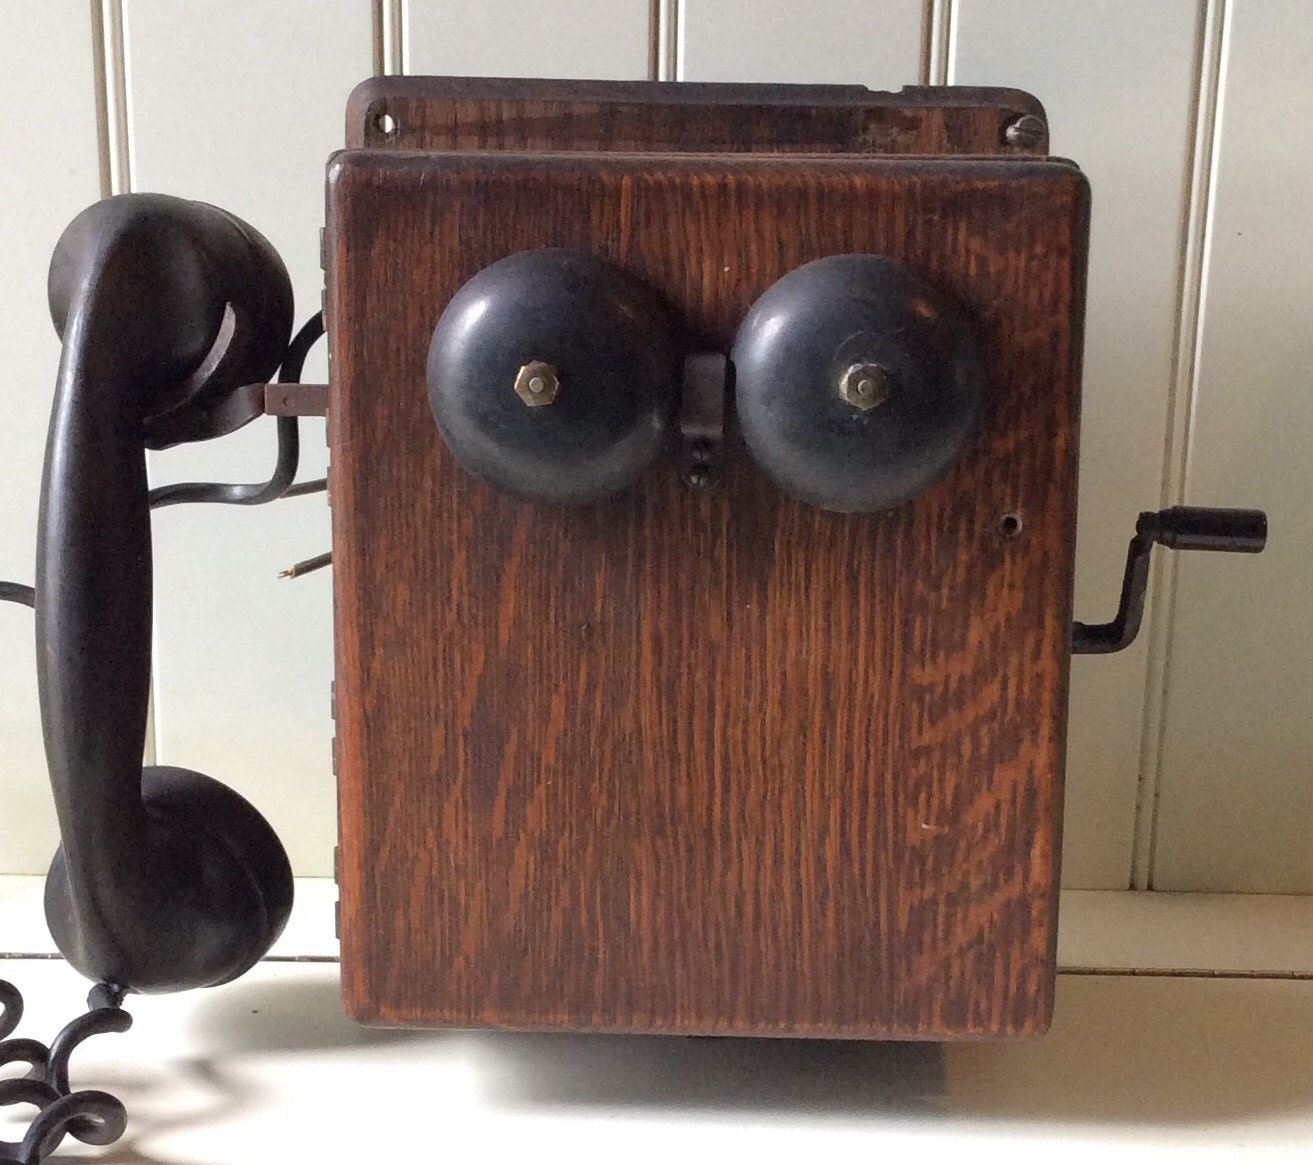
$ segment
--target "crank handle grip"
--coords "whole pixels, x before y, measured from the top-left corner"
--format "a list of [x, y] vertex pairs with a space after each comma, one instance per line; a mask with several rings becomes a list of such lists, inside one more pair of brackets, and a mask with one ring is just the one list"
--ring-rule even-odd
[[1267, 537], [1267, 515], [1261, 510], [1176, 506], [1162, 511], [1143, 513], [1137, 523], [1137, 532], [1140, 536], [1174, 550], [1198, 550], [1237, 553], [1258, 553], [1264, 549]]

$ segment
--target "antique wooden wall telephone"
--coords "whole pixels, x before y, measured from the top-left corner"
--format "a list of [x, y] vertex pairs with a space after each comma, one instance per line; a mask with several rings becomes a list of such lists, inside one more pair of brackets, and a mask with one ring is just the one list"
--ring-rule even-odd
[[[35, 596], [38, 652], [41, 713], [63, 844], [48, 877], [47, 916], [61, 952], [98, 986], [93, 1014], [50, 1052], [25, 1042], [35, 1070], [20, 1098], [49, 1106], [12, 1159], [35, 1160], [64, 1134], [112, 1140], [122, 1114], [104, 1094], [68, 1094], [67, 1052], [89, 1030], [122, 1030], [124, 994], [220, 984], [248, 970], [279, 934], [292, 903], [291, 869], [273, 832], [246, 801], [209, 778], [175, 767], [142, 768], [150, 655], [151, 505], [194, 500], [258, 504], [294, 491], [296, 414], [327, 414], [331, 450], [342, 984], [347, 1012], [365, 1023], [639, 1032], [943, 1039], [1040, 1033], [1052, 1011], [1067, 673], [1071, 653], [1119, 650], [1137, 633], [1153, 542], [1180, 549], [1261, 550], [1267, 529], [1260, 512], [1178, 509], [1140, 516], [1115, 621], [1072, 624], [1077, 425], [1089, 192], [1075, 164], [1049, 157], [1042, 108], [1017, 90], [629, 84], [379, 77], [357, 88], [348, 107], [348, 148], [329, 163], [324, 254], [330, 384], [298, 383], [316, 319], [293, 340], [290, 281], [261, 235], [219, 209], [160, 195], [126, 195], [91, 206], [65, 231], [51, 264], [50, 304], [63, 344], [43, 485]], [[282, 448], [275, 478], [258, 486], [147, 487], [144, 450], [228, 433], [264, 412], [278, 415]]]

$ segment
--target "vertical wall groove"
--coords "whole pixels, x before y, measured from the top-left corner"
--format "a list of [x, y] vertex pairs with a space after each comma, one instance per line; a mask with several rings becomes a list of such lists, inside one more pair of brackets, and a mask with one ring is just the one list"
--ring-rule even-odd
[[372, 65], [372, 73], [376, 76], [383, 75], [385, 71], [384, 28], [385, 20], [384, 8], [387, 0], [371, 0]]
[[648, 80], [658, 80], [661, 69], [661, 26], [663, 7], [662, 0], [649, 0], [649, 31]]
[[650, 19], [649, 79], [665, 81], [682, 80], [683, 66], [682, 37], [682, 16], [683, 0], [650, 0]]
[[935, 16], [936, 0], [923, 0], [922, 22], [921, 29], [922, 33], [918, 79], [918, 84], [927, 86], [930, 82], [932, 57], [935, 34]]
[[112, 192], [111, 157], [109, 118], [107, 50], [104, 16], [100, 0], [89, 0], [92, 44], [93, 85], [97, 140], [99, 183], [100, 197], [108, 197]]
[[409, 72], [408, 35], [409, 11], [408, 0], [372, 0], [371, 12], [373, 40], [372, 49], [372, 66], [374, 75], [397, 75]]
[[920, 71], [920, 83], [926, 85], [944, 85], [949, 83], [955, 9], [956, 0], [926, 0], [923, 21], [922, 54]]
[[402, 73], [409, 73], [411, 69], [409, 48], [410, 44], [409, 30], [410, 8], [410, 0], [395, 0], [397, 16], [395, 30], [395, 41], [397, 58], [396, 62], [398, 71]]
[[409, 71], [409, 64], [406, 49], [407, 44], [408, 0], [385, 0], [384, 45], [385, 71], [390, 74], [403, 74]]
[[942, 84], [948, 85], [956, 83], [957, 33], [958, 0], [945, 0], [944, 27], [942, 41], [943, 45], [942, 56]]
[[[1200, 23], [1194, 126], [1185, 196], [1174, 359], [1169, 393], [1160, 506], [1179, 505], [1185, 500], [1190, 456], [1191, 425], [1197, 393], [1197, 373], [1208, 268], [1208, 252], [1225, 73], [1227, 33], [1230, 22], [1230, 0], [1203, 0]], [[1166, 728], [1165, 706], [1170, 673], [1178, 575], [1176, 555], [1158, 552], [1154, 561], [1148, 617], [1149, 650], [1131, 876], [1132, 889], [1152, 890], [1161, 774]]]
[[101, 59], [104, 72], [105, 130], [105, 152], [108, 168], [108, 194], [118, 194], [133, 190], [128, 39], [126, 29], [128, 17], [123, 0], [102, 0], [100, 22], [104, 48]]

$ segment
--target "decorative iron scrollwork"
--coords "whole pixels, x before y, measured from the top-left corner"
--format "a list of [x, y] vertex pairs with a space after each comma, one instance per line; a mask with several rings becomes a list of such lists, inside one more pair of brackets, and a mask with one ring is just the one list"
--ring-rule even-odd
[[0, 1068], [12, 1064], [28, 1064], [29, 1072], [22, 1078], [0, 1080], [0, 1108], [20, 1104], [33, 1105], [39, 1110], [20, 1143], [0, 1140], [0, 1165], [37, 1165], [55, 1151], [67, 1135], [91, 1145], [106, 1145], [118, 1140], [126, 1129], [126, 1110], [119, 1100], [106, 1092], [94, 1090], [71, 1091], [69, 1079], [69, 1057], [86, 1038], [103, 1033], [128, 1031], [132, 1024], [131, 1016], [121, 1007], [124, 992], [108, 983], [95, 986], [88, 997], [88, 1012], [66, 1025], [48, 1047], [33, 1039], [9, 1038], [21, 1022], [24, 1009], [22, 996], [12, 984], [0, 979]]

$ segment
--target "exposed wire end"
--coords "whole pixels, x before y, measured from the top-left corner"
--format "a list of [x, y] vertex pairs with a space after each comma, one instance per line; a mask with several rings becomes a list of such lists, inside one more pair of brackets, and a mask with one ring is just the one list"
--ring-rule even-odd
[[308, 495], [327, 491], [327, 478], [320, 478], [296, 484], [288, 488], [282, 496], [288, 498]]
[[331, 565], [333, 555], [330, 551], [312, 558], [299, 562], [280, 572], [279, 578], [297, 578]]

